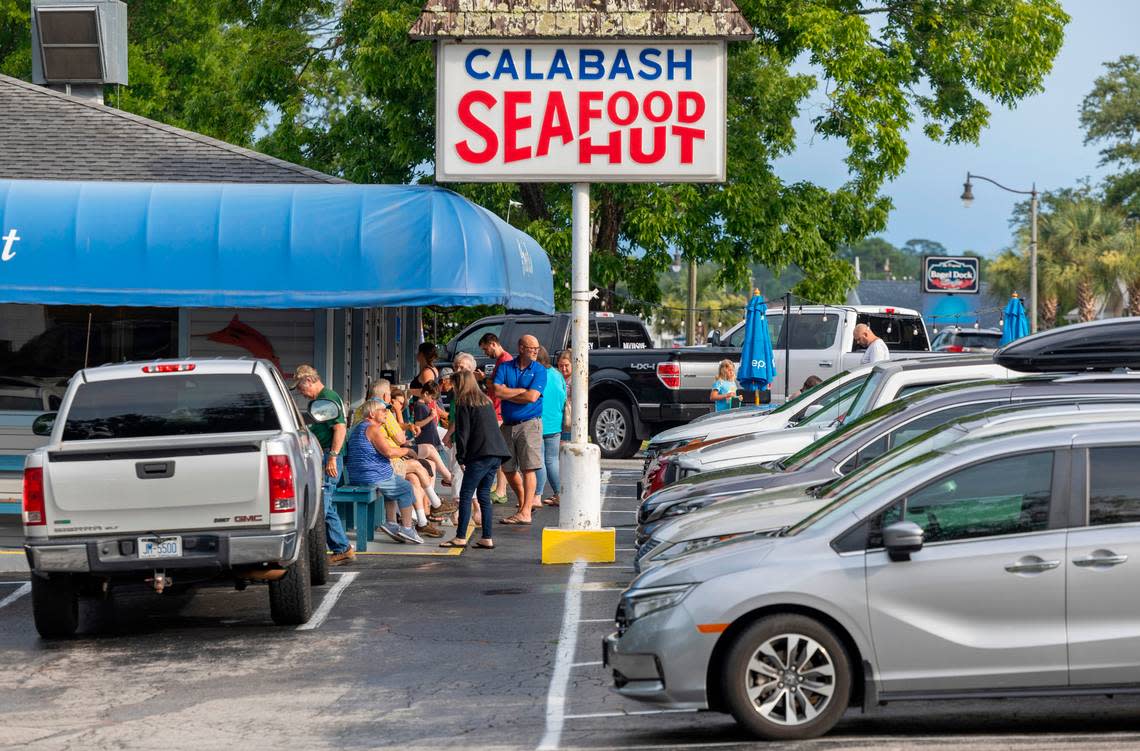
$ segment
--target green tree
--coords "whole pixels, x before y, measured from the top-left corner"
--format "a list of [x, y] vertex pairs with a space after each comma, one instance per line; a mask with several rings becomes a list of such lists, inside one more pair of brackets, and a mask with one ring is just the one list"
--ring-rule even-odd
[[[835, 256], [837, 250], [883, 228], [891, 206], [880, 188], [904, 169], [908, 153], [905, 134], [918, 117], [927, 136], [946, 143], [975, 142], [988, 121], [987, 98], [1008, 107], [1039, 90], [1060, 46], [1067, 17], [1057, 0], [743, 0], [738, 4], [758, 32], [757, 42], [730, 44], [728, 90], [728, 181], [722, 185], [598, 185], [593, 192], [593, 281], [604, 291], [599, 304], [612, 308], [620, 282], [637, 299], [660, 300], [656, 276], [670, 264], [672, 251], [679, 248], [687, 259], [716, 263], [722, 281], [743, 288], [752, 263], [780, 271], [794, 265], [805, 274], [796, 291], [812, 299], [839, 302], [854, 280], [850, 265]], [[361, 181], [429, 180], [434, 144], [434, 64], [431, 45], [408, 40], [407, 32], [422, 7], [418, 0], [356, 0], [345, 7], [340, 26], [347, 89], [336, 89], [317, 106], [326, 116], [314, 119], [304, 110], [286, 112], [264, 146], [274, 153]], [[494, 209], [514, 198], [524, 204], [515, 221], [551, 249], [558, 275], [555, 287], [560, 306], [569, 300], [561, 281], [568, 268], [569, 187], [545, 184], [456, 186], [461, 192]], [[814, 134], [845, 143], [850, 180], [834, 190], [807, 182], [786, 183], [775, 173], [774, 162], [795, 150], [794, 120], [818, 91], [827, 99], [812, 123]], [[793, 73], [792, 62], [810, 59], [820, 76]]]
[[[105, 102], [124, 110], [241, 145], [252, 146], [257, 132], [275, 112], [300, 112], [316, 90], [323, 92], [339, 71], [337, 38], [331, 35], [337, 24], [335, 0], [131, 0], [128, 5], [128, 51], [129, 87], [107, 87]], [[0, 72], [26, 79], [31, 75], [30, 26], [27, 0], [0, 0]]]
[[1115, 61], [1105, 63], [1106, 73], [1096, 79], [1092, 90], [1083, 101], [1080, 114], [1080, 122], [1085, 131], [1085, 143], [1105, 144], [1100, 152], [1102, 165], [1114, 165], [1123, 171], [1107, 178], [1105, 182], [1105, 197], [1109, 204], [1124, 207], [1132, 216], [1140, 216], [1140, 56], [1126, 55]]

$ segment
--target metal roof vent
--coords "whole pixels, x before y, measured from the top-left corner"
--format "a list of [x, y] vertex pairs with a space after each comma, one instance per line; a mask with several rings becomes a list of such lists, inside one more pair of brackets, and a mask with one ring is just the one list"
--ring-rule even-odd
[[102, 99], [102, 87], [107, 84], [127, 84], [127, 5], [120, 0], [89, 0], [83, 3], [72, 0], [32, 0], [32, 81], [74, 95]]

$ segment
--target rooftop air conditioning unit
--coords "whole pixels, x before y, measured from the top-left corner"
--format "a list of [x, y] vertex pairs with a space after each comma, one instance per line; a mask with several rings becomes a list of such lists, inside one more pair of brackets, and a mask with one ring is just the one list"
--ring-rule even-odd
[[127, 84], [127, 5], [120, 0], [89, 0], [83, 3], [72, 0], [32, 0], [32, 74], [34, 83], [52, 86], [76, 84], [96, 85]]

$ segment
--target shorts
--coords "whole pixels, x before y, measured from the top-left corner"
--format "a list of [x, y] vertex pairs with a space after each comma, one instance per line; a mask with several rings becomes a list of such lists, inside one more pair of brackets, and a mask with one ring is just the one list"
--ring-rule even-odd
[[508, 446], [511, 456], [502, 466], [503, 472], [512, 473], [518, 471], [536, 471], [543, 466], [543, 453], [542, 422], [540, 418], [535, 418], [528, 421], [513, 425], [504, 424], [500, 427], [501, 433]]
[[415, 494], [412, 486], [408, 481], [401, 477], [394, 475], [388, 479], [377, 483], [376, 484], [385, 500], [396, 502], [400, 509], [407, 508], [415, 504]]

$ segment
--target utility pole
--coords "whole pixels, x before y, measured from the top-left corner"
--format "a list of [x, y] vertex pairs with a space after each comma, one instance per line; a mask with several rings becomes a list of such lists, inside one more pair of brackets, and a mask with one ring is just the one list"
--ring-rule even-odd
[[696, 307], [697, 303], [697, 265], [695, 261], [690, 259], [688, 269], [688, 297], [686, 317], [686, 334], [688, 346], [693, 346], [698, 344], [696, 327], [697, 317]]

